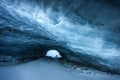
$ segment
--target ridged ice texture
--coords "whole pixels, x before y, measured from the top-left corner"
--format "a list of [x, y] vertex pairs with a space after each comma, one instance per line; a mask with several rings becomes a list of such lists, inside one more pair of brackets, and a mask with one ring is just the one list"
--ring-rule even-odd
[[[23, 56], [27, 55], [32, 51], [29, 51], [29, 47], [33, 52], [31, 55], [40, 55], [39, 50], [40, 47], [41, 49], [48, 48], [52, 48], [52, 46], [62, 52], [62, 55], [66, 57], [66, 58], [70, 60], [79, 62], [86, 65], [100, 67], [102, 70], [107, 69], [114, 70], [120, 72], [120, 62], [119, 64], [120, 58], [120, 31], [119, 33], [120, 28], [119, 24], [120, 16], [119, 18], [120, 11], [117, 7], [112, 5], [112, 7], [110, 3], [107, 3], [107, 0], [100, 1], [92, 0], [90, 3], [89, 0], [38, 0], [1, 0], [0, 7], [0, 29], [1, 33], [0, 38], [1, 43], [0, 50], [5, 54], [10, 54], [7, 52], [11, 50], [10, 55], [16, 55]], [[36, 48], [38, 48], [36, 52], [34, 52]], [[21, 52], [25, 52], [22, 55]], [[15, 53], [18, 52], [20, 53]], [[104, 67], [106, 68], [101, 68]]]

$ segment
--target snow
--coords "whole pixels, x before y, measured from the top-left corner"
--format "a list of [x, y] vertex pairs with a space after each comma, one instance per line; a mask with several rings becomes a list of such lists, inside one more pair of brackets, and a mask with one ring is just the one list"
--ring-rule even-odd
[[27, 63], [18, 65], [6, 66], [0, 66], [0, 80], [120, 80], [120, 76], [116, 75], [113, 75], [98, 71], [87, 68], [81, 67], [74, 69], [71, 67], [68, 66], [70, 65], [65, 65], [59, 61], [55, 59], [53, 59], [41, 58], [41, 59]]

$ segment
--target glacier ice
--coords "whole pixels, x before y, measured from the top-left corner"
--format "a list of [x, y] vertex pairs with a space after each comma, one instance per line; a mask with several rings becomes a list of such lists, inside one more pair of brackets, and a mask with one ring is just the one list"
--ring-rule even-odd
[[[74, 1], [72, 0], [68, 0], [64, 1], [62, 0], [58, 2], [57, 0], [44, 0], [37, 1], [32, 0], [28, 1], [29, 0], [15, 0], [17, 1], [9, 0], [1, 0], [0, 7], [0, 29], [1, 33], [0, 38], [0, 48], [2, 55], [13, 55], [19, 57], [32, 57], [30, 56], [39, 57], [45, 55], [46, 51], [50, 50], [51, 49], [55, 49], [59, 51], [63, 57], [64, 57], [72, 61], [75, 61], [83, 64], [87, 66], [99, 68], [103, 70], [110, 70], [118, 71], [120, 74], [120, 48], [119, 21], [119, 16], [120, 12], [117, 8], [113, 7], [109, 4], [104, 2], [105, 1], [98, 1], [92, 0], [90, 4], [89, 1], [79, 0]], [[81, 4], [79, 5], [75, 5], [79, 3]]]

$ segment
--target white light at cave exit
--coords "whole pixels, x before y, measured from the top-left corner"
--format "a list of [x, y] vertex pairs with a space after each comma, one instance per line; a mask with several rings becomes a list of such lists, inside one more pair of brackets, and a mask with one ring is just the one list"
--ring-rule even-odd
[[49, 50], [46, 54], [46, 56], [53, 58], [61, 58], [62, 57], [58, 51], [56, 50]]

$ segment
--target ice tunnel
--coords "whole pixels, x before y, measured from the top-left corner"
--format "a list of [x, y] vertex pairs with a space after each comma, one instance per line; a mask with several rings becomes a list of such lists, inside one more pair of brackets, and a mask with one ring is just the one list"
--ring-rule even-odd
[[119, 7], [120, 1], [118, 0], [1, 0], [0, 3], [0, 65], [9, 64], [15, 64], [20, 62], [29, 61], [43, 57], [48, 50], [53, 49], [54, 49], [60, 52], [63, 57], [71, 61], [80, 63], [81, 64], [85, 66], [92, 67], [100, 70], [107, 71], [120, 74], [120, 5]]

